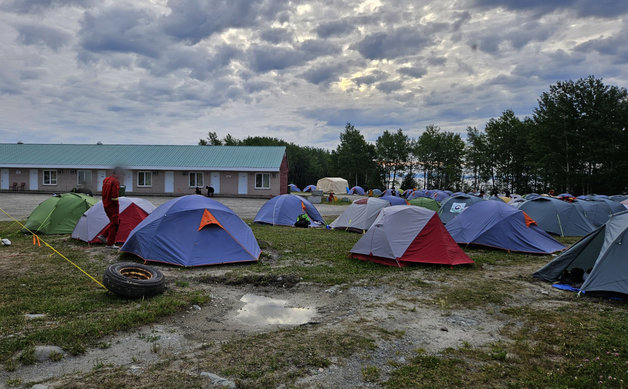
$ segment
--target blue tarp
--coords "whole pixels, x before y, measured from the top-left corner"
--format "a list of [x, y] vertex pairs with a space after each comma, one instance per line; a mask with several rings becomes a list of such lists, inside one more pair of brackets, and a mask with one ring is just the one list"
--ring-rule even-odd
[[267, 201], [260, 209], [255, 217], [254, 222], [258, 223], [275, 225], [294, 226], [298, 216], [304, 213], [305, 211], [312, 221], [316, 221], [325, 224], [323, 218], [315, 207], [307, 200], [301, 196], [290, 194], [284, 194], [273, 198]]
[[504, 249], [504, 250], [530, 253], [547, 254], [563, 250], [564, 246], [555, 240], [551, 236], [534, 224], [530, 224], [532, 220], [528, 218], [528, 225], [523, 212], [502, 202], [492, 201], [480, 201], [467, 209], [445, 226], [456, 242], [460, 244], [474, 244]]
[[249, 226], [244, 222], [230, 209], [217, 201], [198, 195], [189, 195], [173, 199], [161, 205], [131, 231], [120, 251], [134, 254], [147, 261], [160, 262], [183, 266], [196, 266], [248, 261], [257, 261], [261, 251]]

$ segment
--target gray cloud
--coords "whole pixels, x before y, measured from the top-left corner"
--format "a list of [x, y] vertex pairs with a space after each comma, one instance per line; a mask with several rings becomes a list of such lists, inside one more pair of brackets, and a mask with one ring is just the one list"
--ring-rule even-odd
[[333, 21], [320, 24], [316, 29], [317, 35], [322, 38], [327, 38], [335, 36], [343, 36], [349, 34], [355, 30], [355, 26], [351, 24], [349, 20], [340, 20], [336, 21]]
[[82, 7], [86, 8], [94, 5], [97, 2], [94, 0], [6, 0], [0, 5], [0, 9], [11, 12], [24, 14], [25, 13], [40, 13], [52, 8], [67, 7], [67, 6]]
[[21, 43], [27, 45], [43, 45], [55, 50], [57, 50], [69, 43], [71, 36], [70, 34], [60, 29], [39, 24], [29, 24], [23, 23], [15, 26], [19, 34], [17, 39]]
[[563, 0], [557, 1], [535, 0], [520, 1], [518, 0], [473, 0], [474, 5], [488, 8], [501, 7], [516, 11], [523, 11], [528, 10], [540, 13], [550, 13], [559, 10], [567, 10], [576, 12], [581, 17], [593, 16], [606, 17], [615, 17], [619, 15], [628, 13], [628, 2], [613, 0], [600, 0], [596, 1], [582, 0]]
[[432, 44], [434, 39], [420, 31], [419, 28], [401, 27], [388, 32], [381, 32], [368, 35], [354, 46], [362, 56], [368, 59], [392, 59], [405, 56], [418, 54], [422, 49]]
[[273, 20], [288, 4], [288, 2], [268, 0], [255, 1], [245, 0], [214, 0], [210, 1], [200, 0], [171, 0], [167, 3], [172, 12], [164, 17], [161, 21], [164, 31], [179, 40], [186, 40], [192, 43], [196, 43], [212, 34], [224, 31], [228, 28], [249, 28], [257, 25], [263, 21]]
[[272, 28], [263, 30], [260, 34], [261, 39], [268, 42], [276, 44], [283, 42], [291, 42], [293, 39], [292, 33], [288, 30], [284, 28]]
[[397, 72], [400, 74], [408, 76], [414, 78], [420, 78], [426, 74], [427, 73], [427, 69], [420, 67], [400, 67], [402, 68], [398, 68]]
[[144, 10], [133, 8], [109, 8], [101, 12], [87, 12], [81, 23], [81, 29], [79, 33], [81, 37], [81, 44], [84, 49], [91, 52], [110, 52], [133, 53], [150, 57], [158, 57], [160, 50], [164, 47], [162, 37], [154, 27], [154, 15]]

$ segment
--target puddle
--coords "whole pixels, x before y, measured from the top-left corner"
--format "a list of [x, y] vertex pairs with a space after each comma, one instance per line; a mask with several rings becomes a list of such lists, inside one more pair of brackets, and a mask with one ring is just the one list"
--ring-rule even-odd
[[316, 313], [316, 310], [312, 308], [298, 308], [286, 307], [288, 300], [281, 300], [253, 294], [246, 294], [239, 300], [245, 303], [245, 306], [238, 310], [236, 318], [245, 323], [253, 325], [297, 325], [309, 322]]

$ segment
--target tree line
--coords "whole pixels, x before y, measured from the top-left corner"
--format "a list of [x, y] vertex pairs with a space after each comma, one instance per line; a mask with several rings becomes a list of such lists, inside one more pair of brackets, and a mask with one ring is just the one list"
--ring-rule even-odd
[[325, 176], [339, 176], [347, 179], [350, 184], [371, 188], [397, 187], [402, 188], [449, 189], [455, 191], [474, 191], [523, 193], [548, 191], [553, 188], [557, 193], [565, 191], [576, 195], [584, 193], [618, 193], [628, 191], [628, 94], [625, 88], [605, 84], [602, 79], [590, 76], [576, 81], [557, 82], [539, 96], [538, 105], [530, 116], [519, 118], [509, 108], [496, 118], [489, 119], [483, 130], [468, 126], [464, 139], [460, 133], [444, 130], [435, 125], [429, 125], [421, 134], [414, 138], [401, 129], [384, 131], [374, 143], [368, 142], [360, 131], [349, 122], [340, 134], [340, 142], [335, 150], [303, 146], [270, 137], [250, 137], [240, 140], [228, 135], [221, 140], [215, 132], [209, 132], [207, 138], [199, 141], [200, 145], [285, 145], [289, 166], [289, 181], [302, 188]]

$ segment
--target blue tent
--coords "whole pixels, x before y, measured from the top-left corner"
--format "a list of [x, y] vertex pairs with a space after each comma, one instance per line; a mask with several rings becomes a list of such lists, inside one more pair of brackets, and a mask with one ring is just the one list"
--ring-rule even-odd
[[290, 184], [288, 185], [291, 192], [301, 192], [301, 189], [299, 188], [294, 184]]
[[189, 195], [173, 199], [161, 205], [132, 230], [121, 250], [138, 256], [146, 261], [160, 262], [183, 266], [197, 266], [250, 261], [257, 261], [261, 252], [257, 242], [249, 226], [244, 222], [230, 209], [217, 201], [198, 195]]
[[439, 190], [434, 190], [433, 192], [432, 190], [431, 198], [432, 198], [438, 202], [441, 203], [445, 200], [451, 196], [447, 193], [443, 191]]
[[430, 198], [430, 197], [426, 192], [428, 191], [424, 190], [417, 190], [408, 195], [407, 198], [409, 200], [421, 197]]
[[387, 195], [385, 195], [381, 197], [380, 198], [389, 202], [390, 202], [391, 205], [408, 205], [407, 201], [399, 197]]
[[572, 203], [566, 202], [550, 197], [541, 196], [527, 201], [520, 205], [519, 209], [525, 212], [536, 221], [538, 226], [547, 232], [563, 236], [584, 236], [596, 229], [580, 210]]
[[621, 203], [607, 199], [602, 198], [592, 199], [585, 200], [577, 200], [573, 203], [585, 216], [594, 227], [599, 227], [607, 222], [612, 214], [625, 211], [626, 209]]
[[289, 194], [284, 194], [273, 198], [267, 201], [260, 209], [255, 217], [254, 222], [264, 224], [294, 226], [298, 216], [306, 212], [311, 220], [325, 224], [324, 220], [316, 208], [307, 200], [300, 196]]
[[377, 189], [373, 189], [372, 191], [374, 196], [378, 196], [378, 197], [382, 195], [383, 192], [381, 190]]
[[455, 196], [451, 196], [441, 203], [441, 207], [438, 212], [439, 216], [444, 224], [446, 224], [457, 216], [466, 209], [472, 205], [476, 203], [484, 200], [478, 197], [473, 196], [465, 194]]
[[316, 186], [317, 185], [310, 185], [306, 186], [303, 190], [303, 192], [309, 192], [317, 189]]
[[548, 254], [563, 250], [565, 247], [536, 225], [536, 223], [523, 212], [499, 201], [482, 201], [470, 207], [446, 225], [447, 230], [458, 244], [473, 244], [503, 249], [510, 251], [543, 254]]
[[349, 190], [349, 194], [365, 195], [365, 191], [362, 187], [358, 186], [354, 186]]
[[[387, 189], [383, 192], [382, 196], [392, 196], [392, 189]], [[395, 196], [400, 196], [400, 192], [399, 191], [395, 189]]]

